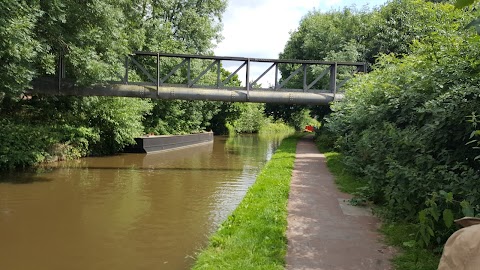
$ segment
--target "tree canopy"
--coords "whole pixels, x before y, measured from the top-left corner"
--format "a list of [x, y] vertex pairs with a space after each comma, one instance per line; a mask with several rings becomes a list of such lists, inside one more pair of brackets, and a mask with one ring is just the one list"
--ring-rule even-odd
[[0, 21], [0, 59], [7, 64], [0, 67], [1, 80], [0, 91], [8, 95], [16, 95], [28, 87], [32, 79], [38, 76], [55, 73], [55, 66], [60, 54], [65, 57], [68, 76], [82, 85], [111, 78], [120, 74], [124, 56], [136, 50], [146, 50], [170, 52], [210, 53], [215, 43], [221, 40], [220, 32], [222, 15], [226, 7], [226, 0], [120, 0], [92, 0], [86, 1], [64, 0], [8, 0], [2, 1]]
[[[370, 70], [380, 55], [391, 53], [401, 57], [410, 53], [413, 42], [428, 39], [431, 33], [443, 33], [457, 30], [468, 23], [474, 17], [470, 15], [455, 11], [453, 5], [429, 2], [421, 0], [394, 0], [376, 8], [364, 8], [348, 7], [341, 9], [326, 11], [313, 11], [304, 16], [296, 30], [292, 32], [289, 40], [286, 44], [284, 50], [279, 57], [283, 59], [303, 59], [333, 61], [367, 61]], [[287, 122], [292, 112], [302, 110], [303, 106], [291, 107], [271, 105], [266, 107], [274, 115], [281, 115]], [[288, 65], [280, 66], [283, 79], [287, 78], [297, 68]], [[288, 87], [296, 88], [301, 87], [302, 74], [298, 75], [288, 82]], [[307, 74], [307, 78], [314, 78], [321, 73], [322, 69], [310, 69]], [[328, 89], [329, 79], [325, 78], [318, 83], [319, 89]], [[345, 76], [350, 70], [339, 70], [341, 76]], [[313, 108], [311, 112], [321, 112], [326, 110]], [[322, 114], [316, 116], [322, 117]]]

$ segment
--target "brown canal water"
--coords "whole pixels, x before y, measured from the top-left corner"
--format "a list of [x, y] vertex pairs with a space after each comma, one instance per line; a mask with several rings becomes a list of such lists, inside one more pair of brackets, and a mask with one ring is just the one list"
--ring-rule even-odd
[[207, 244], [208, 235], [215, 231], [220, 223], [234, 210], [252, 184], [263, 165], [271, 156], [281, 138], [261, 138], [257, 136], [239, 136], [233, 138], [215, 137], [214, 142], [189, 148], [154, 154], [124, 154], [108, 157], [85, 158], [80, 160], [56, 163], [34, 173], [12, 173], [0, 175], [0, 269], [4, 270], [109, 269], [188, 269], [192, 265], [196, 252]]

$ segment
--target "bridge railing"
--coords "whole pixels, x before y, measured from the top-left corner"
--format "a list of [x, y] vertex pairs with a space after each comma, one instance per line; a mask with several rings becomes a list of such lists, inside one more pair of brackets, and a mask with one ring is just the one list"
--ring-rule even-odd
[[[366, 72], [366, 64], [362, 62], [335, 62], [308, 60], [291, 60], [212, 56], [180, 54], [171, 54], [156, 52], [148, 52], [138, 51], [126, 57], [124, 65], [125, 71], [120, 82], [124, 84], [135, 84], [157, 86], [157, 92], [160, 87], [178, 86], [192, 88], [242, 89], [247, 91], [266, 90], [274, 91], [307, 92], [321, 91], [335, 94], [353, 75], [347, 77], [342, 80], [338, 80], [339, 68], [348, 67], [350, 73]], [[274, 69], [274, 83], [268, 88], [257, 87], [257, 83]], [[234, 87], [229, 85], [235, 75], [238, 75], [241, 71], [245, 71], [245, 87]], [[238, 64], [238, 68], [227, 76], [222, 74], [222, 65], [226, 62], [234, 62]], [[280, 79], [279, 65], [290, 65], [294, 67], [288, 77]], [[201, 85], [201, 78], [213, 72], [216, 76], [215, 85]], [[266, 67], [260, 75], [253, 77], [252, 63], [261, 63]], [[289, 82], [302, 75], [302, 88], [286, 88]], [[168, 83], [172, 76], [180, 71], [184, 73], [183, 83]], [[319, 81], [323, 78], [329, 73], [328, 89], [319, 89], [315, 88]], [[130, 79], [130, 74], [134, 69], [136, 73], [142, 74], [143, 79], [148, 81], [139, 81]], [[192, 65], [193, 61], [205, 61], [201, 70], [193, 70]], [[166, 69], [161, 61], [173, 61], [170, 59], [177, 59], [175, 64]], [[312, 72], [313, 67], [322, 72]], [[140, 61], [144, 57], [148, 57], [148, 61]]]

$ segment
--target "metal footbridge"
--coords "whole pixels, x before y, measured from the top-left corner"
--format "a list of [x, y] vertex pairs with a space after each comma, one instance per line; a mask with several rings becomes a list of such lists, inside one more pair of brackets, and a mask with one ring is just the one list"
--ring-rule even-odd
[[[49, 78], [39, 78], [34, 82], [32, 92], [57, 95], [133, 97], [159, 99], [202, 100], [235, 102], [244, 102], [294, 104], [327, 105], [334, 100], [342, 98], [341, 86], [357, 72], [366, 72], [366, 64], [362, 62], [332, 62], [308, 60], [292, 60], [213, 56], [178, 54], [172, 54], [153, 52], [136, 52], [124, 58], [123, 73], [118, 78], [89, 86], [78, 86], [66, 77], [64, 58], [60, 57], [57, 76]], [[268, 74], [274, 78], [274, 83], [265, 88], [257, 83]], [[244, 75], [245, 86], [234, 84], [235, 76]], [[253, 65], [261, 66], [263, 71], [260, 75], [253, 77]], [[289, 73], [287, 78], [280, 78], [280, 69], [288, 67]], [[234, 72], [225, 73], [224, 65], [237, 67]]]

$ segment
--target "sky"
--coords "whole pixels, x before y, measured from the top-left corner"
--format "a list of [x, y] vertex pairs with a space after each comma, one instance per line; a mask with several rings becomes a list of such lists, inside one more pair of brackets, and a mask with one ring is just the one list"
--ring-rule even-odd
[[[234, 56], [254, 58], [268, 58], [277, 59], [279, 54], [283, 49], [290, 36], [290, 32], [296, 30], [302, 17], [310, 11], [328, 11], [332, 9], [340, 9], [346, 6], [350, 6], [355, 5], [360, 8], [366, 5], [373, 7], [385, 4], [386, 0], [278, 0], [229, 0], [226, 12], [223, 17], [223, 29], [222, 34], [224, 38], [218, 45], [214, 52], [216, 56]], [[252, 76], [256, 78], [270, 65], [252, 64]], [[263, 87], [267, 87], [274, 82], [274, 73], [272, 69], [261, 82]], [[233, 62], [224, 62], [223, 67], [232, 72], [240, 65]], [[244, 83], [245, 73], [238, 72], [239, 76]]]

